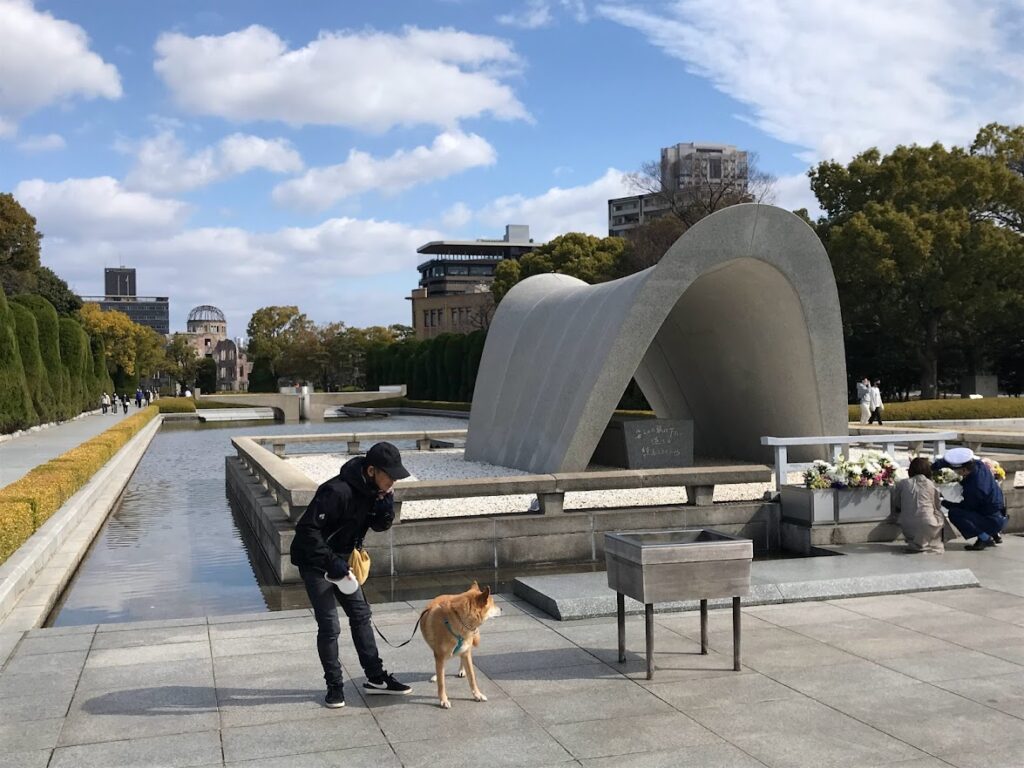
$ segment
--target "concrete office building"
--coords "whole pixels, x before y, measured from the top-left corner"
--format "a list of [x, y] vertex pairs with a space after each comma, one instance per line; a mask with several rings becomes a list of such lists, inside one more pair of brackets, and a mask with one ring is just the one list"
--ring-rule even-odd
[[661, 193], [636, 195], [608, 200], [609, 235], [621, 237], [647, 221], [671, 213], [670, 196], [682, 201], [697, 196], [726, 190], [740, 201], [747, 195], [749, 173], [747, 153], [732, 145], [704, 143], [682, 143], [661, 149], [660, 166]]
[[137, 297], [136, 274], [135, 268], [104, 268], [104, 286], [105, 294], [101, 296], [81, 296], [83, 302], [97, 304], [105, 311], [118, 311], [123, 313], [136, 323], [147, 326], [163, 335], [169, 334], [169, 297]]
[[434, 257], [418, 265], [420, 276], [419, 287], [411, 291], [412, 323], [418, 339], [425, 339], [444, 333], [468, 333], [488, 326], [495, 306], [489, 286], [493, 281], [497, 264], [506, 259], [517, 258], [539, 246], [530, 239], [529, 227], [524, 225], [507, 225], [503, 239], [484, 239], [465, 241], [432, 241], [420, 247], [416, 252]]

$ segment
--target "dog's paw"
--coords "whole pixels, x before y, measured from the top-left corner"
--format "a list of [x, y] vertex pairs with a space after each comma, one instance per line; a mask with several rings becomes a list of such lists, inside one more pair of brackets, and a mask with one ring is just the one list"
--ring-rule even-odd
[[440, 707], [443, 709], [451, 709], [451, 704], [450, 702], [447, 698], [440, 701]]
[[437, 675], [435, 674], [430, 677], [430, 682], [435, 683], [437, 682]]
[[460, 678], [464, 678], [466, 677], [466, 673], [464, 669], [460, 669], [457, 675]]
[[478, 702], [485, 702], [489, 699], [481, 692], [476, 690], [473, 694], [474, 700]]

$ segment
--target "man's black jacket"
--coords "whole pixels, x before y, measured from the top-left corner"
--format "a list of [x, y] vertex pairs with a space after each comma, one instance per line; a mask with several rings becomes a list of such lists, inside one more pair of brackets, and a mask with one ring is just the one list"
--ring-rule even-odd
[[291, 563], [300, 568], [308, 568], [324, 572], [332, 578], [341, 578], [348, 570], [348, 557], [370, 529], [379, 532], [386, 531], [391, 527], [394, 517], [393, 503], [390, 495], [379, 501], [377, 485], [365, 476], [365, 457], [355, 457], [344, 464], [338, 475], [319, 486], [315, 495], [298, 522], [290, 551]]

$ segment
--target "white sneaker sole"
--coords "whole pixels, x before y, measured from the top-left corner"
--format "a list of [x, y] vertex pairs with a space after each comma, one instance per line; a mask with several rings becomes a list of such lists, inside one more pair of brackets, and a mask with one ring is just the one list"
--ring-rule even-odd
[[333, 709], [341, 708], [345, 707], [345, 702], [335, 703], [329, 703], [325, 702], [325, 707]]

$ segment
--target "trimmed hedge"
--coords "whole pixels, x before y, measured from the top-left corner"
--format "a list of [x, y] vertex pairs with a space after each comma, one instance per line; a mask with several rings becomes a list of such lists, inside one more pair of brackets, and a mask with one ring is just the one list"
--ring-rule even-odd
[[[193, 400], [195, 408], [200, 410], [205, 409], [238, 408], [247, 408], [260, 407], [252, 404], [211, 399], [216, 395], [204, 395], [200, 400]], [[220, 397], [230, 397], [233, 395], [227, 394], [219, 394]]]
[[[946, 399], [886, 403], [883, 412], [883, 420], [888, 421], [983, 419], [1002, 418], [1024, 418], [1024, 398], [988, 398], [980, 399], [952, 398]], [[848, 410], [850, 422], [858, 422], [860, 417], [859, 405], [851, 405]]]
[[57, 409], [57, 404], [50, 386], [49, 378], [40, 352], [38, 326], [34, 315], [30, 309], [17, 302], [11, 302], [9, 306], [15, 321], [19, 350], [23, 365], [27, 384], [31, 395], [34, 408], [40, 421], [46, 423], [54, 420]]
[[368, 408], [378, 408], [397, 407], [417, 409], [430, 409], [456, 411], [470, 411], [472, 403], [464, 402], [436, 401], [414, 400], [403, 397], [396, 397], [377, 400], [353, 403], [351, 407]]
[[160, 413], [192, 413], [196, 411], [197, 406], [195, 402], [192, 398], [176, 397], [165, 397], [154, 402]]
[[37, 415], [33, 406], [31, 393], [28, 386], [18, 344], [15, 316], [8, 304], [2, 288], [0, 286], [0, 433], [16, 431], [37, 424]]
[[61, 362], [59, 340], [59, 317], [54, 307], [43, 296], [33, 295], [18, 295], [11, 300], [29, 309], [35, 317], [38, 331], [38, 343], [41, 356], [49, 381], [55, 404], [54, 418], [65, 421], [78, 413], [73, 410], [70, 400], [70, 381], [67, 372]]
[[25, 502], [12, 502], [0, 501], [0, 563], [4, 562], [34, 531], [31, 505]]
[[0, 489], [0, 564], [36, 530], [42, 525], [75, 493], [82, 488], [109, 459], [157, 415], [157, 408], [150, 406], [60, 456], [33, 469], [20, 479]]

